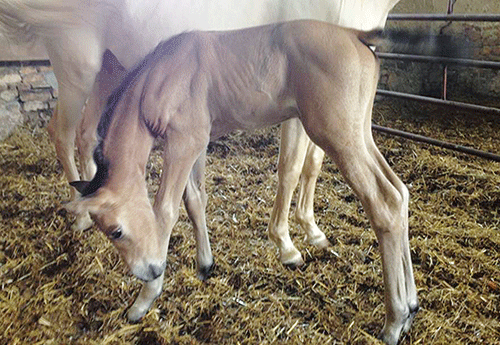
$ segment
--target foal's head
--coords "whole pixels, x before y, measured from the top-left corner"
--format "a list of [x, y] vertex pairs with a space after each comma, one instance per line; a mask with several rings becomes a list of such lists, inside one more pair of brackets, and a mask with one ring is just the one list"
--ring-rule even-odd
[[89, 212], [100, 229], [113, 243], [135, 276], [145, 281], [152, 281], [164, 272], [168, 243], [168, 239], [158, 224], [149, 199], [145, 180], [146, 164], [154, 140], [152, 130], [144, 121], [139, 112], [142, 94], [142, 87], [147, 77], [147, 70], [161, 55], [152, 53], [137, 67], [128, 74], [120, 85], [109, 98], [106, 108], [100, 120], [97, 132], [99, 143], [94, 152], [94, 160], [97, 166], [97, 171], [92, 181], [77, 181], [70, 184], [80, 191], [81, 197], [65, 206], [69, 210], [76, 213]]
[[144, 281], [150, 281], [158, 277], [164, 271], [166, 259], [166, 239], [162, 237], [162, 232], [158, 228], [156, 220], [146, 193], [141, 192], [134, 187], [124, 191], [113, 191], [113, 187], [103, 186], [91, 195], [85, 196], [70, 204], [68, 208], [73, 211], [88, 211], [99, 228], [115, 246], [135, 276]]

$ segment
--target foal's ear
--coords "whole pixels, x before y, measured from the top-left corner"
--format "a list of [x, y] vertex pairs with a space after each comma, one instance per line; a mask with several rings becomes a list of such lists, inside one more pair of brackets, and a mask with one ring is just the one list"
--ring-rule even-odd
[[110, 199], [111, 195], [103, 190], [99, 190], [99, 192], [94, 194], [90, 196], [82, 197], [78, 197], [77, 199], [64, 204], [64, 208], [70, 212], [76, 214], [80, 214], [84, 212], [88, 212], [91, 214], [98, 214], [107, 208], [111, 204], [112, 200]]
[[73, 181], [68, 183], [80, 193], [84, 193], [83, 192], [87, 187], [90, 183], [89, 181]]

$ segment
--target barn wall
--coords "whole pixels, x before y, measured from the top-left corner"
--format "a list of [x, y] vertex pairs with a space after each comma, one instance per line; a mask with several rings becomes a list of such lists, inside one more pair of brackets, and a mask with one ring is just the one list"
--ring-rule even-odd
[[[405, 62], [383, 61], [382, 68], [380, 87], [386, 89], [436, 97], [440, 97], [442, 92], [442, 66], [438, 64], [410, 63]], [[494, 70], [462, 67], [448, 66], [448, 99], [466, 101], [473, 103], [500, 106], [500, 73]], [[472, 59], [495, 61], [500, 61], [500, 23], [470, 22], [453, 22], [445, 28], [444, 32], [463, 37], [473, 43], [473, 50]], [[403, 0], [394, 8], [393, 13], [446, 13], [448, 0], [425, 0], [419, 1]], [[500, 2], [485, 0], [458, 0], [454, 7], [454, 14], [500, 14]], [[406, 22], [388, 21], [388, 27], [400, 27], [423, 28], [437, 34], [446, 22], [424, 22], [410, 21]]]
[[57, 82], [51, 66], [41, 65], [16, 65], [5, 64], [0, 66], [0, 141], [6, 138], [21, 124], [27, 122], [31, 125], [37, 127], [44, 127], [48, 121], [56, 104], [58, 93]]

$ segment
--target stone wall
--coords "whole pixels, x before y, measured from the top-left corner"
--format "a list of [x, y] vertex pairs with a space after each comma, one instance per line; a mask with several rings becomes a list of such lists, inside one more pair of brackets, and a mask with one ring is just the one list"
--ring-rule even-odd
[[30, 65], [26, 66], [9, 64], [4, 64], [0, 69], [0, 141], [5, 138], [19, 125], [26, 122], [33, 126], [40, 127], [44, 127], [48, 121], [56, 104], [57, 98], [57, 82], [51, 67], [44, 65]]

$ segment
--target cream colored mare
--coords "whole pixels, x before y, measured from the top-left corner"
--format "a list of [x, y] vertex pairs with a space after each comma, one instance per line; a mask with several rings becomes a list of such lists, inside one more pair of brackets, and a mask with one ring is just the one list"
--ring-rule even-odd
[[[308, 134], [336, 163], [348, 183], [360, 199], [378, 239], [382, 258], [385, 293], [386, 317], [381, 337], [387, 344], [396, 344], [401, 333], [408, 330], [418, 305], [411, 263], [408, 236], [408, 190], [392, 171], [376, 147], [371, 133], [371, 115], [380, 64], [366, 44], [373, 42], [377, 35], [345, 29], [321, 22], [299, 21], [228, 32], [195, 32], [183, 34], [163, 43], [129, 74], [111, 97], [98, 129], [101, 140], [94, 154], [98, 168], [96, 176], [90, 183], [80, 183], [79, 187], [84, 197], [69, 204], [70, 210], [91, 212], [100, 228], [111, 238], [135, 276], [147, 282], [127, 314], [130, 320], [137, 320], [145, 314], [161, 291], [169, 239], [177, 218], [180, 201], [191, 197], [187, 189], [203, 190], [205, 153], [208, 142], [236, 129], [255, 129], [298, 117]], [[145, 180], [146, 164], [156, 136], [164, 139], [164, 163], [160, 186], [152, 208], [149, 202]]]
[[[46, 47], [59, 84], [59, 96], [57, 108], [49, 126], [49, 131], [55, 144], [57, 154], [69, 181], [75, 181], [80, 179], [74, 160], [74, 143], [76, 135], [79, 150], [82, 179], [90, 180], [96, 171], [90, 155], [94, 146], [94, 128], [85, 123], [77, 134], [83, 105], [92, 91], [86, 110], [90, 117], [101, 114], [102, 96], [107, 96], [111, 90], [95, 81], [102, 64], [103, 53], [108, 48], [126, 69], [130, 69], [161, 41], [181, 32], [194, 29], [211, 30], [234, 29], [280, 21], [304, 18], [323, 20], [348, 27], [365, 30], [383, 27], [388, 13], [398, 0], [261, 0], [257, 2], [250, 0], [70, 0], [0, 0], [0, 20], [4, 29], [14, 29], [13, 34], [17, 39], [41, 38]], [[313, 207], [314, 188], [324, 153], [309, 141], [299, 121], [291, 120], [283, 125], [278, 169], [279, 175], [278, 191], [269, 226], [270, 238], [278, 245], [281, 261], [286, 264], [300, 264], [303, 259], [291, 241], [288, 231], [288, 216], [291, 198], [300, 176], [302, 182], [297, 205], [296, 218], [303, 229], [309, 242], [319, 247], [326, 246], [329, 242], [314, 222]], [[203, 211], [199, 210], [204, 203], [203, 192], [197, 190], [196, 184], [190, 184], [191, 214], [197, 239], [198, 267], [205, 267], [211, 263], [211, 257]], [[73, 227], [83, 230], [92, 224], [87, 214], [80, 214]]]

